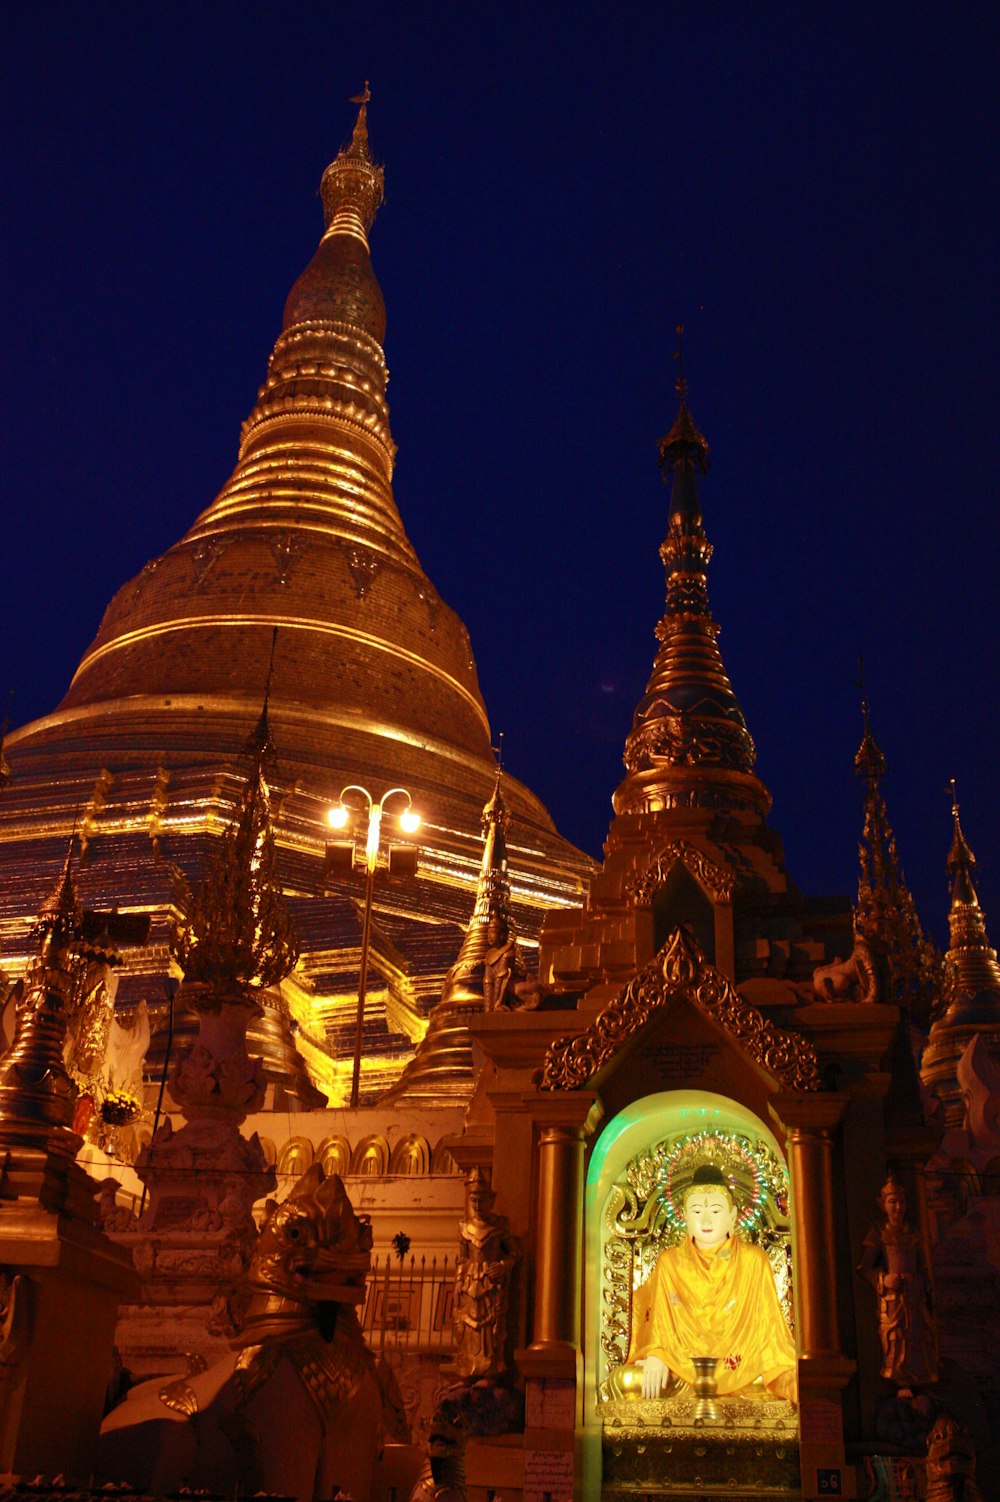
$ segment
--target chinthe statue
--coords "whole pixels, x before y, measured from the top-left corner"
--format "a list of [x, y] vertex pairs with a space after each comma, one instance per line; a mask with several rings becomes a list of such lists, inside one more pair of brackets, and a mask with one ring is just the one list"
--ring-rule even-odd
[[359, 1499], [370, 1495], [376, 1456], [381, 1446], [381, 1396], [373, 1359], [365, 1344], [354, 1306], [363, 1300], [370, 1263], [371, 1227], [355, 1215], [340, 1178], [313, 1164], [280, 1206], [271, 1201], [238, 1300], [245, 1306], [231, 1355], [198, 1374], [140, 1384], [103, 1421], [99, 1457], [100, 1474], [162, 1496], [193, 1486], [224, 1493], [266, 1491], [308, 1501], [333, 1495], [339, 1486]]
[[519, 1242], [510, 1232], [506, 1218], [493, 1212], [494, 1194], [485, 1175], [477, 1167], [467, 1176], [466, 1213], [460, 1227], [454, 1303], [455, 1365], [461, 1378], [469, 1382], [497, 1382], [506, 1372], [505, 1350], [507, 1331], [507, 1315], [511, 1276], [520, 1254]]
[[650, 1276], [634, 1294], [631, 1345], [628, 1360], [641, 1370], [641, 1390], [643, 1398], [663, 1398], [678, 1379], [693, 1386], [696, 1380], [695, 1358], [717, 1358], [716, 1389], [719, 1395], [738, 1394], [761, 1378], [767, 1391], [776, 1398], [797, 1402], [796, 1357], [794, 1345], [778, 1297], [773, 1273], [765, 1250], [742, 1239], [737, 1229], [738, 1209], [729, 1184], [716, 1164], [704, 1163], [697, 1168], [683, 1199], [687, 1233], [683, 1241], [662, 1252]]
[[930, 1284], [919, 1238], [906, 1221], [907, 1202], [905, 1187], [890, 1175], [881, 1192], [882, 1221], [871, 1228], [866, 1236], [858, 1272], [873, 1285], [879, 1300], [879, 1329], [882, 1351], [881, 1376], [896, 1385], [902, 1398], [912, 1396], [912, 1390], [937, 1381], [938, 1360], [936, 1336], [931, 1308]]

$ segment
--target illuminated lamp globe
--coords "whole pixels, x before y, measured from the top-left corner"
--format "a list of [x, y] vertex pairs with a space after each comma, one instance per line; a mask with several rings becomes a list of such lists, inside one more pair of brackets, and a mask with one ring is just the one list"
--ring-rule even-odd
[[421, 821], [421, 815], [411, 808], [408, 808], [401, 813], [399, 817], [400, 826], [404, 833], [411, 834], [416, 832], [420, 825]]
[[336, 829], [342, 829], [346, 826], [348, 818], [348, 810], [346, 806], [341, 803], [330, 808], [328, 812], [328, 821], [331, 826]]

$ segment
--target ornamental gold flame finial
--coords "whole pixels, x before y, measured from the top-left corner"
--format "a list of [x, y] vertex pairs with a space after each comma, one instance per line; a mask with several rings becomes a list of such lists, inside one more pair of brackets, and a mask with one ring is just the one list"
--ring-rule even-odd
[[383, 198], [384, 178], [383, 168], [372, 159], [369, 146], [367, 108], [371, 95], [367, 80], [363, 91], [353, 98], [359, 109], [350, 142], [327, 168], [323, 176], [320, 189], [327, 225], [327, 234], [350, 234], [360, 238], [367, 247], [367, 236]]

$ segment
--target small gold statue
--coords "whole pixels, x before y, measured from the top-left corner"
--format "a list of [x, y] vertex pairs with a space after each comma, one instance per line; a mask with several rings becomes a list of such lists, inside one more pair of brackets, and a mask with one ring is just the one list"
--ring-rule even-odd
[[740, 1392], [760, 1377], [773, 1397], [797, 1401], [795, 1348], [779, 1302], [772, 1270], [764, 1249], [742, 1240], [737, 1229], [738, 1210], [729, 1184], [716, 1164], [704, 1163], [697, 1168], [683, 1198], [687, 1234], [682, 1242], [663, 1251], [645, 1284], [634, 1294], [630, 1361], [642, 1370], [642, 1397], [657, 1398], [667, 1395], [672, 1378], [703, 1387], [697, 1363], [713, 1359], [716, 1389], [720, 1396]]
[[497, 1380], [504, 1375], [507, 1314], [511, 1274], [520, 1254], [520, 1245], [509, 1230], [506, 1218], [493, 1213], [494, 1194], [482, 1169], [472, 1169], [467, 1180], [465, 1217], [460, 1227], [453, 1322], [455, 1337], [455, 1365], [462, 1379], [472, 1382]]
[[936, 1382], [938, 1362], [936, 1337], [931, 1307], [930, 1283], [918, 1235], [912, 1231], [906, 1219], [907, 1201], [905, 1187], [890, 1175], [881, 1191], [882, 1223], [871, 1228], [866, 1236], [858, 1272], [874, 1287], [879, 1299], [879, 1329], [882, 1348], [882, 1376], [896, 1385], [902, 1398], [912, 1397], [912, 1389]]

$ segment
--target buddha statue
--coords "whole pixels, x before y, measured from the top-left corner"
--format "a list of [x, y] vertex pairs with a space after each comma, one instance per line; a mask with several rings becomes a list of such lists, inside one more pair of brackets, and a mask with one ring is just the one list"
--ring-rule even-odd
[[644, 1399], [665, 1397], [678, 1380], [695, 1385], [695, 1358], [716, 1358], [716, 1390], [720, 1396], [739, 1393], [761, 1378], [771, 1396], [797, 1402], [796, 1357], [794, 1345], [778, 1298], [773, 1272], [764, 1249], [741, 1239], [737, 1228], [738, 1210], [729, 1184], [716, 1164], [702, 1163], [695, 1171], [683, 1201], [687, 1232], [683, 1241], [662, 1251], [648, 1279], [634, 1294], [629, 1362], [641, 1372], [641, 1392]]

